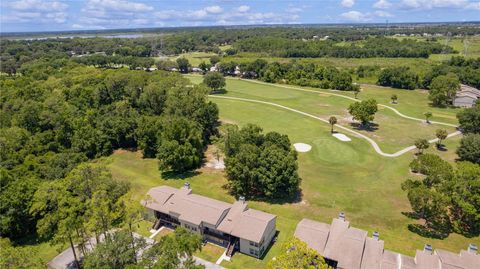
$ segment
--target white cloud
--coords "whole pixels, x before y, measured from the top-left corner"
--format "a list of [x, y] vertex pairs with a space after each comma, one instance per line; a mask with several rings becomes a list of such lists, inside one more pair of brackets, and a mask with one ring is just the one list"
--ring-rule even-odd
[[387, 17], [392, 17], [394, 16], [390, 13], [385, 11], [377, 11], [373, 12], [374, 15], [378, 17], [389, 18]]
[[298, 13], [302, 11], [303, 11], [303, 9], [299, 7], [289, 7], [285, 10], [289, 13]]
[[364, 22], [370, 20], [370, 17], [366, 14], [364, 14], [358, 11], [351, 11], [340, 14], [342, 17], [350, 21], [359, 22]]
[[473, 3], [469, 3], [466, 7], [466, 9], [476, 10], [480, 10], [480, 2], [471, 2]]
[[341, 3], [342, 6], [345, 7], [352, 7], [355, 3], [355, 1], [353, 0], [342, 0]]
[[392, 5], [388, 0], [379, 0], [378, 2], [374, 3], [373, 7], [377, 9], [388, 9], [393, 6]]
[[[82, 9], [79, 18], [72, 25], [73, 28], [97, 28], [95, 29], [104, 28], [114, 28], [127, 27], [135, 25], [147, 25], [151, 18], [154, 7], [138, 2], [123, 0], [88, 0]], [[168, 17], [169, 13], [164, 13], [163, 16]]]
[[210, 6], [205, 8], [204, 10], [209, 13], [214, 14], [219, 14], [223, 12], [223, 10], [220, 6], [216, 5], [217, 6]]
[[242, 13], [247, 12], [250, 10], [250, 6], [244, 5], [243, 5], [239, 7], [238, 6], [237, 11]]
[[403, 8], [408, 9], [427, 10], [435, 8], [462, 8], [469, 4], [469, 0], [403, 0], [400, 5]]
[[142, 3], [134, 2], [123, 0], [90, 0], [86, 3], [87, 7], [87, 8], [94, 9], [102, 9], [120, 11], [127, 11], [131, 12], [140, 11], [152, 11], [153, 7], [147, 5]]
[[68, 5], [62, 2], [58, 1], [25, 0], [21, 0], [19, 1], [7, 2], [6, 6], [11, 9], [11, 12], [6, 14], [2, 14], [1, 18], [3, 22], [20, 22], [24, 23], [28, 22], [51, 23], [64, 23], [67, 19], [67, 13]]

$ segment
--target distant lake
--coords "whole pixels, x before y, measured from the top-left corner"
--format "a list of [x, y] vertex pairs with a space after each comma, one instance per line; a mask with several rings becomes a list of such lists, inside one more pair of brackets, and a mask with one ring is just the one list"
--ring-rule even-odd
[[16, 39], [25, 40], [39, 40], [54, 39], [58, 38], [60, 39], [64, 39], [71, 38], [69, 39], [76, 38], [121, 38], [134, 39], [141, 38], [145, 35], [141, 34], [119, 34], [117, 35], [70, 35], [54, 36], [36, 37], [22, 38], [18, 38]]

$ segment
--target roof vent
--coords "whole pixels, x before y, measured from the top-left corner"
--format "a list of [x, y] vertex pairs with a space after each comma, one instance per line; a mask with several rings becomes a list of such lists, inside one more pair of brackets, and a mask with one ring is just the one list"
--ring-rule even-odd
[[240, 196], [238, 200], [239, 202], [244, 203], [245, 203], [245, 196]]
[[186, 189], [190, 189], [190, 183], [189, 182], [185, 182], [184, 184], [184, 188]]
[[379, 240], [379, 232], [378, 231], [374, 231], [372, 237], [373, 239], [378, 240]]
[[339, 217], [339, 219], [343, 220], [344, 222], [345, 220], [345, 213], [344, 212], [340, 212]]
[[426, 252], [430, 254], [433, 252], [433, 249], [431, 245], [429, 244], [425, 244], [424, 248], [424, 252]]
[[478, 250], [477, 245], [472, 243], [470, 243], [468, 248], [468, 252], [471, 253], [476, 254]]

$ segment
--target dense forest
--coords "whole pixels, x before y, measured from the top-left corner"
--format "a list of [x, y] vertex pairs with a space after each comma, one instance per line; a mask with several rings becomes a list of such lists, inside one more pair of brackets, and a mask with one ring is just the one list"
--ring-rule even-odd
[[[178, 74], [160, 71], [153, 73], [125, 69], [117, 70], [105, 70], [89, 67], [66, 61], [58, 60], [51, 62], [33, 62], [30, 69], [26, 69], [22, 76], [11, 77], [2, 76], [0, 80], [2, 91], [0, 102], [2, 111], [1, 116], [0, 143], [2, 147], [0, 163], [2, 168], [0, 201], [0, 235], [12, 238], [17, 238], [34, 232], [39, 216], [30, 211], [33, 195], [42, 186], [69, 176], [78, 164], [89, 159], [107, 155], [117, 148], [138, 148], [144, 151], [146, 157], [158, 157], [163, 171], [191, 169], [200, 165], [204, 149], [211, 134], [215, 134], [218, 121], [218, 110], [215, 104], [206, 101], [206, 94], [210, 91], [202, 86], [191, 86], [188, 80], [183, 78]], [[178, 130], [184, 129], [183, 136], [178, 135]], [[13, 206], [19, 210], [10, 211]], [[156, 155], [160, 149], [163, 154]]]

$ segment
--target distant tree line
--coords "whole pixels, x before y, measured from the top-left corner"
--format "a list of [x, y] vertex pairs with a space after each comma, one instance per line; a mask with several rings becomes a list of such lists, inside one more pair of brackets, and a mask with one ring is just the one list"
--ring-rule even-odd
[[358, 77], [373, 76], [378, 73], [378, 78], [377, 83], [378, 85], [411, 90], [417, 88], [422, 88], [431, 90], [431, 99], [435, 105], [442, 106], [451, 105], [456, 92], [459, 88], [460, 83], [468, 85], [476, 88], [480, 88], [480, 58], [472, 59], [467, 59], [460, 56], [456, 56], [438, 65], [432, 67], [422, 78], [408, 67], [404, 66], [395, 67], [391, 67], [383, 69], [378, 72], [379, 68], [372, 66], [360, 66], [356, 71]]
[[339, 90], [354, 91], [359, 89], [359, 85], [354, 84], [351, 74], [349, 72], [332, 67], [327, 67], [310, 63], [301, 63], [294, 61], [286, 63], [273, 62], [269, 63], [261, 58], [252, 62], [244, 62], [239, 64], [233, 61], [227, 62], [221, 62], [218, 66], [218, 71], [226, 75], [236, 75], [235, 72], [237, 65], [241, 74], [237, 74], [243, 78], [256, 79], [271, 83], [280, 83], [297, 85], [328, 89], [329, 88]]
[[327, 57], [350, 58], [392, 57], [403, 57], [426, 58], [431, 54], [440, 53], [443, 51], [453, 52], [452, 47], [446, 47], [435, 41], [432, 42], [418, 41], [411, 39], [405, 39], [401, 40], [381, 37], [369, 38], [357, 43], [354, 42], [346, 45], [339, 45], [333, 41], [314, 41], [293, 40], [285, 38], [263, 37], [256, 37], [239, 40], [233, 44], [234, 48], [244, 52], [249, 52], [266, 53], [271, 56], [282, 57], [308, 58]]

